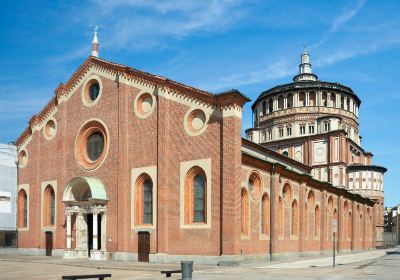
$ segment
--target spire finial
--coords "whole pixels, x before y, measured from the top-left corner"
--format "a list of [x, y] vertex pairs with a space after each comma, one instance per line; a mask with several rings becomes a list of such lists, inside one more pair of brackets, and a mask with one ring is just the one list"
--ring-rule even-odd
[[307, 47], [306, 43], [303, 43], [303, 53], [307, 53]]
[[301, 62], [299, 66], [299, 74], [292, 79], [296, 82], [305, 81], [316, 81], [318, 77], [314, 74], [312, 74], [312, 69], [310, 61], [310, 57], [307, 51], [307, 46], [304, 42], [303, 47], [303, 52], [301, 55]]
[[98, 57], [99, 53], [99, 43], [98, 38], [97, 34], [98, 36], [97, 29], [98, 31], [98, 27], [96, 24], [94, 31], [94, 35], [92, 43], [92, 56]]

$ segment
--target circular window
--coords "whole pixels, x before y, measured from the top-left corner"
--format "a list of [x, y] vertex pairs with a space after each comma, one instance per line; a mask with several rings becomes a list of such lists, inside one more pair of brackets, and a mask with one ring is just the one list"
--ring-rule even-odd
[[102, 134], [98, 132], [94, 132], [88, 137], [87, 142], [87, 146], [86, 150], [88, 158], [93, 161], [94, 161], [98, 160], [103, 152], [104, 148], [104, 138]]
[[18, 156], [18, 159], [19, 167], [25, 167], [27, 163], [28, 159], [28, 156], [26, 151], [25, 150], [21, 150]]
[[85, 83], [82, 90], [82, 97], [83, 103], [87, 106], [92, 106], [97, 103], [101, 96], [102, 92], [102, 86], [100, 78], [95, 75], [90, 77], [89, 78]]
[[134, 108], [136, 115], [140, 118], [145, 118], [149, 116], [153, 110], [155, 101], [153, 96], [149, 93], [145, 93], [141, 94], [136, 97]]
[[51, 139], [55, 136], [56, 132], [56, 124], [54, 120], [49, 120], [46, 124], [44, 128], [44, 132], [45, 138], [50, 140]]
[[200, 135], [205, 130], [207, 122], [207, 118], [205, 114], [202, 110], [198, 109], [195, 109], [189, 113], [185, 119], [185, 128], [189, 135], [196, 136], [196, 135]]
[[189, 127], [191, 131], [195, 132], [199, 132], [204, 126], [206, 121], [206, 117], [203, 111], [199, 110], [194, 110], [189, 116], [188, 121]]
[[100, 87], [97, 81], [94, 82], [94, 83], [89, 86], [89, 97], [91, 101], [95, 101], [98, 98], [100, 90]]
[[108, 145], [108, 134], [106, 129], [104, 125], [98, 121], [95, 120], [91, 120], [84, 125], [80, 130], [77, 137], [75, 145], [75, 152], [77, 161], [81, 167], [87, 170], [92, 170], [97, 168], [101, 165], [104, 160], [106, 156]]
[[254, 200], [258, 200], [261, 192], [261, 179], [258, 173], [254, 172], [250, 175], [248, 182], [249, 189], [250, 195]]

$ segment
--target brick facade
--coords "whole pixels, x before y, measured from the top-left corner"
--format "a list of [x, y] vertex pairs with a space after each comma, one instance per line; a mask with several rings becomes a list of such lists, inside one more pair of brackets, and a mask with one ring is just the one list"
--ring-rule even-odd
[[[97, 238], [102, 241], [99, 250], [104, 258], [138, 260], [139, 232], [149, 232], [149, 261], [160, 262], [191, 258], [210, 263], [239, 262], [246, 258], [265, 258], [291, 255], [328, 252], [332, 246], [332, 219], [334, 210], [338, 224], [339, 250], [369, 249], [375, 245], [372, 236], [378, 216], [374, 201], [311, 178], [311, 168], [241, 138], [241, 123], [242, 105], [249, 100], [236, 90], [215, 95], [114, 63], [90, 56], [68, 81], [56, 88], [56, 95], [42, 111], [31, 119], [28, 127], [16, 142], [26, 164], [19, 167], [18, 182], [27, 194], [27, 226], [19, 225], [19, 247], [43, 253], [46, 246], [45, 231], [53, 233], [53, 253], [71, 257], [84, 256], [86, 248], [78, 255], [71, 252]], [[186, 204], [181, 197], [186, 188], [185, 173], [191, 166], [203, 168], [207, 192], [204, 212], [207, 219], [204, 224], [187, 224], [184, 218]], [[80, 164], [78, 154], [86, 147], [77, 140], [82, 127], [90, 121], [103, 125], [107, 140], [101, 159], [93, 168]], [[143, 211], [136, 207], [134, 194], [139, 170], [150, 170], [155, 174], [148, 177], [156, 187], [152, 201], [154, 205], [152, 225], [134, 224], [133, 211]], [[44, 227], [41, 222], [49, 206], [43, 202], [42, 184], [55, 181], [52, 186], [56, 197], [55, 224]], [[101, 92], [95, 104], [86, 104], [83, 97], [87, 81], [94, 77], [100, 82]], [[245, 237], [242, 232], [241, 189], [248, 189], [249, 231]], [[261, 201], [265, 192], [269, 199], [269, 209], [263, 213], [271, 231], [261, 234]], [[345, 237], [343, 227], [348, 227], [349, 221], [341, 215], [344, 200], [353, 214], [351, 223], [353, 227], [351, 238]], [[260, 191], [256, 196], [249, 190], [248, 179], [252, 171], [257, 171], [261, 179]], [[146, 114], [136, 108], [138, 97], [144, 93], [150, 94], [154, 101], [148, 100], [151, 107]], [[194, 109], [202, 111], [206, 117], [205, 124], [199, 116], [192, 132], [187, 115]], [[96, 187], [86, 178], [95, 178], [104, 189], [106, 197], [96, 197]], [[315, 205], [319, 206], [319, 229], [311, 235]], [[55, 135], [50, 138], [43, 132], [49, 120], [55, 122]], [[315, 195], [315, 204], [307, 206], [307, 199], [311, 189]], [[284, 184], [290, 186], [290, 197], [281, 197]], [[100, 223], [99, 229], [88, 230], [91, 223]], [[88, 213], [101, 217], [89, 223]], [[291, 232], [293, 212], [295, 217], [295, 235]], [[332, 196], [334, 208], [328, 209], [327, 201]], [[87, 183], [72, 184], [74, 178], [80, 178]], [[89, 199], [79, 200], [77, 195], [88, 195]], [[71, 186], [71, 198], [75, 201], [68, 201], [69, 186]], [[372, 219], [364, 222], [368, 210]], [[283, 198], [282, 213], [277, 210]], [[298, 208], [292, 211], [293, 198]], [[77, 193], [89, 188], [89, 193]], [[279, 226], [284, 230], [279, 236]]]

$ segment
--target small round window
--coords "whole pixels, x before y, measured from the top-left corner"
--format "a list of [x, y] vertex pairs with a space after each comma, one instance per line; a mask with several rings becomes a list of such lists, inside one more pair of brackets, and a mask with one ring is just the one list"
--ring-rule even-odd
[[87, 155], [90, 160], [95, 161], [100, 158], [100, 157], [103, 152], [104, 148], [104, 137], [101, 133], [97, 132], [95, 132], [88, 137], [87, 144]]
[[101, 97], [102, 93], [102, 83], [100, 77], [94, 75], [90, 77], [89, 77], [83, 86], [82, 91], [82, 100], [85, 106], [92, 106], [96, 104], [98, 104], [97, 103]]
[[196, 109], [192, 111], [188, 111], [185, 117], [184, 122], [184, 126], [185, 130], [188, 134], [192, 136], [196, 136], [202, 134], [206, 129], [208, 120], [206, 115], [203, 111], [199, 109]]
[[56, 132], [56, 124], [54, 120], [49, 120], [46, 124], [44, 128], [44, 134], [46, 138], [47, 139], [51, 139], [55, 136]]
[[90, 84], [89, 91], [89, 97], [91, 101], [95, 101], [98, 97], [100, 92], [100, 87], [97, 81], [95, 81], [91, 86]]

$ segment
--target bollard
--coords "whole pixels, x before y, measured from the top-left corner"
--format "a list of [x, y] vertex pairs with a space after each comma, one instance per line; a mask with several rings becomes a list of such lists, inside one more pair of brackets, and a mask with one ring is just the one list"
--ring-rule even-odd
[[193, 265], [193, 261], [181, 261], [182, 279], [183, 280], [192, 280]]

